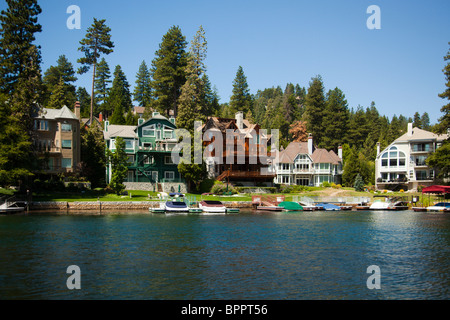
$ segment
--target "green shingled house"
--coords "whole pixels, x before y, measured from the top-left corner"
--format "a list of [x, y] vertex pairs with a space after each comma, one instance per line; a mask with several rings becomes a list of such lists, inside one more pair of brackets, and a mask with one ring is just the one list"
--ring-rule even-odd
[[[140, 118], [137, 126], [121, 125], [110, 125], [108, 120], [105, 123], [104, 134], [106, 145], [113, 153], [115, 150], [115, 141], [117, 137], [124, 138], [126, 151], [129, 161], [127, 178], [124, 182], [127, 189], [134, 190], [162, 191], [169, 192], [186, 192], [186, 186], [177, 169], [177, 165], [172, 162], [171, 153], [177, 142], [175, 135], [175, 118], [172, 117], [169, 119], [154, 111], [152, 118], [148, 120]], [[112, 176], [111, 168], [107, 165], [106, 179], [108, 184]]]

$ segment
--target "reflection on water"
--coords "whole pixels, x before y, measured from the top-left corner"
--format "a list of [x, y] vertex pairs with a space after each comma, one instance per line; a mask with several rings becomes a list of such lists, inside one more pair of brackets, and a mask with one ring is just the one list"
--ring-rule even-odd
[[[64, 215], [0, 216], [0, 299], [448, 299], [450, 283], [449, 243], [450, 239], [450, 219], [448, 214], [417, 213], [412, 211], [394, 212], [338, 212], [264, 213], [243, 210], [241, 214], [221, 216], [170, 216], [146, 214]], [[68, 265], [78, 265], [81, 270], [81, 290], [68, 290], [66, 285]], [[378, 265], [381, 270], [381, 290], [369, 290], [365, 284], [369, 275], [366, 271], [369, 265]]]

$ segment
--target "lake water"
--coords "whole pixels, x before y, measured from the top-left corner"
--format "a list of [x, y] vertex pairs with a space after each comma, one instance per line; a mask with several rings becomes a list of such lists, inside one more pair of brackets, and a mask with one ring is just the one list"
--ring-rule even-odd
[[[202, 216], [154, 215], [146, 213], [92, 215], [63, 215], [54, 213], [0, 216], [0, 299], [162, 299], [166, 300], [265, 299], [283, 300], [322, 299], [450, 299], [450, 215], [407, 211], [391, 212], [361, 211], [281, 213], [265, 213], [242, 210], [240, 214], [221, 216]], [[78, 265], [81, 271], [81, 290], [69, 290], [65, 284], [69, 276], [66, 272], [69, 265]], [[368, 289], [367, 281], [370, 276], [366, 268], [374, 264], [380, 268], [380, 289]]]

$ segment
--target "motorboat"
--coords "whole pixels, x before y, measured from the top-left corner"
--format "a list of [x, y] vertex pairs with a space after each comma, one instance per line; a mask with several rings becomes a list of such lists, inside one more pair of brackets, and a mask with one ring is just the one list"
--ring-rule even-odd
[[333, 204], [327, 203], [321, 203], [317, 204], [318, 207], [322, 207], [325, 211], [339, 211], [342, 209], [338, 206]]
[[303, 208], [304, 211], [313, 211], [317, 210], [317, 207], [315, 205], [306, 203], [307, 202], [302, 202], [300, 201], [299, 203]]
[[376, 200], [370, 205], [369, 210], [407, 210], [408, 208], [407, 204], [406, 203], [402, 201], [397, 201], [392, 199], [390, 200], [384, 201], [380, 200]]
[[280, 203], [279, 202], [278, 207], [282, 207], [285, 211], [303, 211], [303, 207], [297, 202], [291, 201], [284, 201]]
[[165, 212], [180, 213], [187, 213], [189, 212], [189, 208], [185, 202], [181, 201], [166, 201], [164, 205]]
[[434, 212], [442, 212], [447, 211], [445, 212], [450, 212], [450, 203], [442, 202], [438, 203], [437, 203], [432, 206], [426, 207], [427, 211]]
[[15, 204], [8, 206], [7, 203], [3, 203], [5, 204], [0, 205], [0, 213], [14, 213], [21, 212], [25, 210], [25, 208], [23, 207], [18, 206]]
[[256, 209], [262, 211], [273, 211], [277, 212], [282, 211], [285, 209], [282, 207], [270, 205], [260, 205], [262, 206], [257, 206]]
[[202, 209], [203, 213], [221, 213], [225, 214], [227, 212], [227, 208], [225, 207], [221, 201], [211, 200], [202, 200], [199, 204], [199, 208]]

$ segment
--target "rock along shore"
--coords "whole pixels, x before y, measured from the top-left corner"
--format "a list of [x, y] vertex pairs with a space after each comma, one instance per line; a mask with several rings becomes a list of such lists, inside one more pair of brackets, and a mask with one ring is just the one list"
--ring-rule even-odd
[[[146, 210], [159, 207], [159, 201], [126, 201], [108, 202], [110, 201], [102, 202], [98, 201], [90, 202], [63, 202], [32, 202], [29, 209], [33, 211], [37, 210], [42, 211], [54, 210], [55, 211], [66, 210], [83, 211], [99, 210], [112, 211], [144, 210]], [[232, 208], [252, 208], [252, 201], [223, 201], [222, 203], [227, 207]]]

